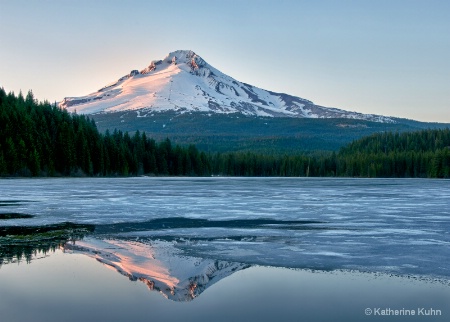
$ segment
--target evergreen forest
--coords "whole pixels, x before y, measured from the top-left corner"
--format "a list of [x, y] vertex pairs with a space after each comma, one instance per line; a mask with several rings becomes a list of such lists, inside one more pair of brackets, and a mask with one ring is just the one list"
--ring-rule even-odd
[[355, 141], [336, 152], [313, 154], [265, 154], [250, 152], [208, 153], [201, 151], [193, 145], [182, 146], [173, 144], [168, 138], [158, 142], [139, 131], [131, 134], [117, 130], [100, 133], [94, 121], [83, 115], [71, 114], [47, 102], [38, 102], [30, 90], [25, 97], [21, 94], [6, 93], [4, 89], [0, 87], [0, 176], [6, 177], [57, 176], [125, 176], [148, 175], [173, 176], [327, 176], [350, 177], [399, 177], [450, 178], [450, 129], [431, 129], [412, 132], [380, 132]]

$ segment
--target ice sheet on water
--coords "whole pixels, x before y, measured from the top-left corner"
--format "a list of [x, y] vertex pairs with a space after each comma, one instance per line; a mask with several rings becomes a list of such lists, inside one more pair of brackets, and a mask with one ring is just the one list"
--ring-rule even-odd
[[96, 224], [99, 231], [109, 235], [150, 240], [166, 240], [187, 254], [198, 257], [279, 266], [330, 269], [345, 268], [450, 277], [450, 234], [450, 182], [443, 180], [409, 179], [338, 179], [284, 178], [88, 178], [76, 179], [0, 180], [1, 199], [20, 202], [8, 204], [8, 212], [34, 214], [35, 218], [10, 220], [1, 225], [38, 225], [70, 221], [70, 222]]

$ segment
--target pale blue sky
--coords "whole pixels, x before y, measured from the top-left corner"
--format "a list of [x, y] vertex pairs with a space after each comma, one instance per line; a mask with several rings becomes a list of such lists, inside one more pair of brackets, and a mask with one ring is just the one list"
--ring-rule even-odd
[[191, 49], [219, 70], [239, 80], [265, 89], [300, 96], [321, 105], [366, 113], [380, 114], [429, 121], [450, 122], [450, 1], [446, 0], [308, 1], [261, 0], [199, 1], [195, 0], [147, 1], [98, 1], [67, 0], [41, 1], [0, 0], [0, 85], [7, 91], [26, 92], [31, 88], [39, 100], [60, 101], [66, 96], [79, 96], [91, 93], [134, 69], [143, 69], [153, 60], [162, 58], [170, 52], [179, 49]]

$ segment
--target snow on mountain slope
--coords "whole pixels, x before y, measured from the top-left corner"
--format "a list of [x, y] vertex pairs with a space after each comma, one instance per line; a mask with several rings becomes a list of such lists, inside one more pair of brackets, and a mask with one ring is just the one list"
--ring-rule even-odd
[[136, 110], [139, 116], [145, 116], [148, 112], [174, 110], [180, 112], [195, 111], [215, 113], [241, 113], [246, 115], [263, 116], [280, 116], [314, 118], [346, 118], [361, 119], [382, 122], [395, 122], [391, 118], [382, 116], [352, 112], [319, 106], [305, 99], [285, 94], [268, 91], [238, 81], [217, 70], [206, 62], [197, 54], [189, 50], [179, 50], [169, 54], [162, 60], [152, 61], [149, 66], [140, 71], [134, 70], [117, 81], [104, 87], [97, 92], [81, 97], [67, 97], [60, 103], [60, 107], [72, 112], [87, 114]]

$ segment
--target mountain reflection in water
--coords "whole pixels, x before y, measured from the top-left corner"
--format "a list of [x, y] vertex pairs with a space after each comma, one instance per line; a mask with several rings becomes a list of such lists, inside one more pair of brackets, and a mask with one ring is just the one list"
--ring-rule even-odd
[[185, 256], [169, 242], [159, 241], [154, 241], [147, 243], [136, 241], [113, 239], [104, 240], [90, 238], [74, 243], [67, 243], [61, 248], [66, 252], [84, 254], [114, 269], [121, 274], [133, 281], [139, 280], [147, 285], [150, 290], [158, 291], [167, 298], [176, 301], [191, 301], [213, 284], [237, 271], [250, 267], [250, 265], [233, 262]]

